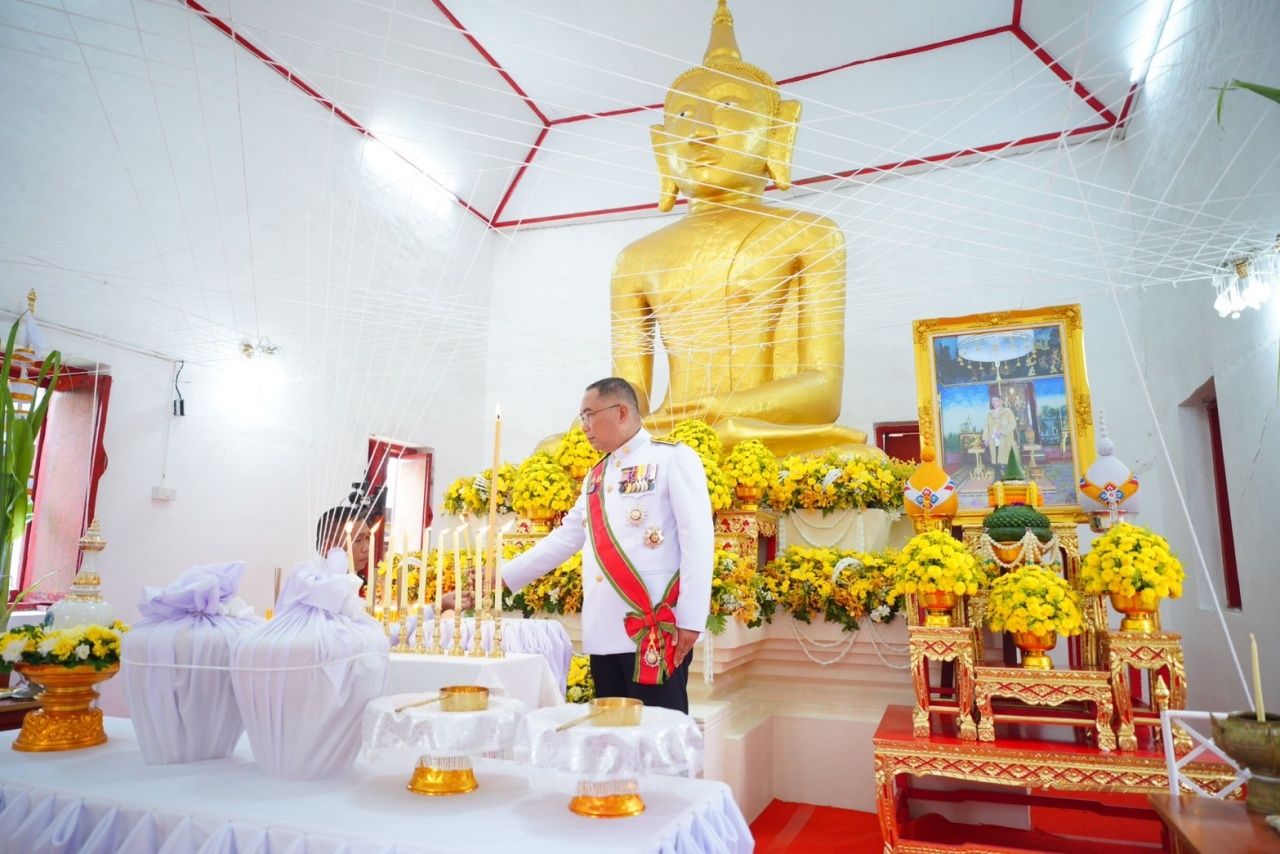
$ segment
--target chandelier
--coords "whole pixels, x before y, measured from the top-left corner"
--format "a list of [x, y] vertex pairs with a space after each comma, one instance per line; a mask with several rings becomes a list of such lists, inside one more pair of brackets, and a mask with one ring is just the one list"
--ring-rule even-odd
[[1266, 302], [1274, 288], [1280, 285], [1280, 235], [1275, 244], [1252, 255], [1227, 261], [1214, 272], [1213, 281], [1216, 293], [1214, 308], [1221, 317], [1239, 318], [1246, 308], [1258, 309]]

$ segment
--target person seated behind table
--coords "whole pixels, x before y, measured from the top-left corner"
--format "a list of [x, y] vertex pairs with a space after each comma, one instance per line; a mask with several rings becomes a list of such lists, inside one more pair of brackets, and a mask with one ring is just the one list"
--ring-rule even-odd
[[[346, 551], [347, 525], [351, 525], [351, 552], [357, 576], [362, 580], [361, 593], [363, 597], [371, 545], [371, 525], [360, 508], [345, 505], [331, 508], [322, 513], [317, 523], [316, 544], [318, 552], [323, 556], [335, 547]], [[443, 595], [443, 608], [447, 611], [455, 608], [456, 602], [454, 591]], [[471, 607], [472, 594], [464, 592], [462, 606], [464, 610]], [[429, 603], [424, 607], [424, 619], [431, 619], [434, 615], [434, 607]], [[379, 520], [374, 518], [372, 523], [377, 524]]]

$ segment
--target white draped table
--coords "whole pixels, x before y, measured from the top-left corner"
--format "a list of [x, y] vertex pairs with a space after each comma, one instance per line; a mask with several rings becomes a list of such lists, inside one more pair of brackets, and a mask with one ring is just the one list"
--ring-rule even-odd
[[563, 688], [557, 683], [544, 657], [536, 654], [508, 654], [502, 658], [459, 656], [434, 656], [410, 653], [391, 653], [385, 694], [400, 694], [432, 692], [449, 685], [476, 685], [499, 690], [504, 695], [523, 702], [528, 710], [565, 703]]
[[[502, 623], [503, 629], [503, 650], [508, 653], [535, 653], [545, 657], [559, 686], [560, 694], [564, 693], [573, 652], [573, 646], [568, 634], [560, 622], [550, 619], [528, 619], [504, 616]], [[462, 626], [462, 641], [464, 649], [470, 649], [475, 623], [474, 618], [464, 618]], [[492, 621], [482, 621], [482, 646], [487, 652], [492, 649], [494, 626]], [[454, 620], [447, 618], [441, 622], [442, 644], [447, 648], [451, 642]], [[430, 644], [434, 620], [427, 620], [424, 627], [425, 643]]]
[[475, 767], [480, 789], [468, 795], [431, 799], [405, 791], [406, 770], [358, 769], [338, 780], [280, 782], [261, 776], [243, 744], [231, 758], [183, 765], [145, 766], [128, 719], [107, 718], [108, 743], [98, 748], [50, 754], [17, 753], [9, 749], [16, 732], [0, 733], [0, 844], [5, 852], [103, 854], [164, 852], [168, 854], [400, 854], [411, 852], [506, 852], [570, 854], [637, 852], [736, 854], [753, 850], [751, 835], [727, 785], [719, 782], [668, 777], [642, 777], [647, 809], [640, 817], [606, 821], [579, 818], [566, 808], [573, 779], [548, 780], [544, 773], [531, 785], [533, 770], [507, 762], [480, 760]]

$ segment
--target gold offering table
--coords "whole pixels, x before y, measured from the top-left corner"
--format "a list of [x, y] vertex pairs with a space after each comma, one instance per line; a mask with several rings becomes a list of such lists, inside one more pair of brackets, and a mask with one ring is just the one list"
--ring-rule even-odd
[[[885, 713], [873, 740], [877, 806], [886, 852], [917, 854], [936, 852], [1026, 850], [1069, 850], [1050, 847], [1047, 836], [1062, 846], [1069, 841], [1040, 831], [1023, 831], [986, 825], [956, 825], [934, 814], [911, 819], [907, 807], [912, 798], [1047, 806], [1116, 814], [1154, 821], [1155, 817], [1142, 799], [1148, 794], [1169, 791], [1165, 757], [1158, 751], [1104, 752], [1081, 741], [1076, 728], [1038, 725], [1032, 728], [1001, 723], [995, 727], [995, 742], [972, 741], [940, 733], [921, 739], [913, 734], [912, 708], [892, 705]], [[1233, 782], [1233, 768], [1223, 763], [1204, 761], [1186, 764], [1180, 773], [1208, 791], [1218, 791]], [[965, 783], [1004, 787], [998, 790], [961, 788], [942, 792], [912, 789], [911, 778], [940, 777]], [[1053, 794], [1064, 792], [1105, 792], [1128, 797], [1121, 807]]]
[[[995, 740], [995, 721], [1011, 720], [1023, 723], [1048, 723], [1093, 726], [1097, 748], [1107, 752], [1116, 749], [1116, 737], [1111, 725], [1113, 710], [1111, 681], [1107, 672], [1086, 670], [1044, 671], [1019, 667], [985, 667], [976, 667], [974, 695], [978, 706], [978, 736], [981, 741], [989, 742]], [[1094, 706], [1094, 718], [1092, 722], [1060, 716], [1047, 718], [1024, 714], [1008, 715], [993, 712], [993, 697], [1013, 698], [1030, 706], [1057, 707], [1069, 702], [1085, 702]]]
[[[1184, 659], [1179, 634], [1165, 632], [1143, 633], [1112, 631], [1104, 633], [1103, 642], [1115, 699], [1119, 745], [1121, 750], [1133, 750], [1137, 748], [1136, 726], [1152, 727], [1153, 734], [1160, 725], [1160, 713], [1166, 709], [1185, 709], [1187, 686]], [[1135, 704], [1130, 683], [1130, 671], [1146, 672], [1148, 705], [1141, 706]], [[1190, 738], [1181, 729], [1174, 727], [1175, 742], [1180, 750], [1190, 749]]]
[[[961, 626], [938, 627], [914, 625], [910, 628], [909, 647], [916, 696], [916, 706], [913, 716], [913, 734], [927, 737], [930, 733], [930, 713], [956, 715], [959, 721], [959, 733], [962, 738], [973, 739], [977, 734], [972, 712], [974, 701], [975, 636], [974, 629]], [[953, 704], [932, 703], [928, 669], [929, 661], [954, 662], [957, 701]]]

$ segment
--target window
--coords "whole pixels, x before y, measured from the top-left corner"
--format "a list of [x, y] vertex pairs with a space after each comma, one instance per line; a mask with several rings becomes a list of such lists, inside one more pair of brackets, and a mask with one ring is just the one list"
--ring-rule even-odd
[[370, 491], [384, 490], [386, 523], [383, 527], [385, 543], [413, 550], [420, 548], [424, 529], [432, 524], [431, 496], [433, 483], [433, 452], [429, 449], [419, 448], [371, 436], [369, 443], [369, 455], [366, 479]]
[[[1182, 484], [1204, 557], [1215, 580], [1214, 585], [1220, 603], [1226, 608], [1240, 609], [1242, 604], [1232, 523], [1222, 427], [1214, 381], [1210, 380], [1184, 401], [1180, 409], [1184, 470], [1182, 476]], [[1207, 608], [1212, 604], [1208, 590], [1200, 590], [1198, 605]]]
[[891, 457], [907, 461], [920, 462], [920, 435], [918, 422], [904, 422], [881, 423], [874, 425], [876, 445]]

